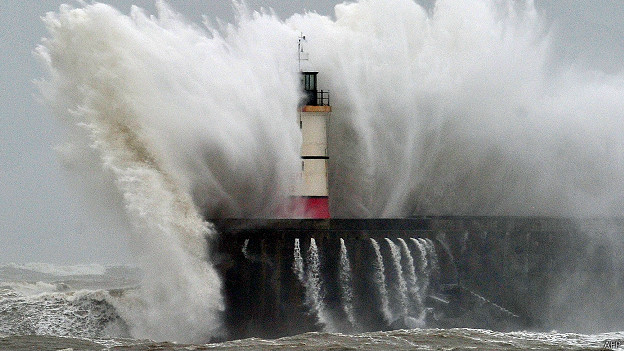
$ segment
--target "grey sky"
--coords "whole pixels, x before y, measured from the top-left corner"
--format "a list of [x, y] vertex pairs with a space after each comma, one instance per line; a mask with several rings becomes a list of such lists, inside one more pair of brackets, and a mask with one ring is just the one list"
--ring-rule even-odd
[[[0, 233], [0, 262], [106, 263], [125, 262], [125, 241], [106, 230], [107, 221], [91, 215], [79, 195], [69, 184], [53, 150], [54, 146], [62, 139], [60, 125], [36, 99], [38, 92], [32, 81], [43, 76], [43, 72], [32, 51], [46, 33], [40, 17], [49, 11], [57, 10], [59, 5], [69, 1], [55, 0], [25, 1], [18, 0], [0, 1], [0, 81], [2, 86], [0, 96]], [[546, 1], [536, 1], [537, 8], [554, 27], [553, 60], [555, 64], [572, 63], [609, 73], [621, 72], [624, 62], [624, 2], [619, 0], [574, 0]], [[233, 17], [231, 2], [227, 0], [187, 0], [170, 2], [172, 7], [194, 22], [200, 22], [202, 14], [231, 21]], [[247, 0], [251, 8], [272, 7], [281, 18], [306, 9], [333, 16], [333, 7], [339, 0]], [[154, 0], [106, 1], [127, 14], [132, 2], [154, 14]], [[434, 0], [423, 0], [429, 7]]]

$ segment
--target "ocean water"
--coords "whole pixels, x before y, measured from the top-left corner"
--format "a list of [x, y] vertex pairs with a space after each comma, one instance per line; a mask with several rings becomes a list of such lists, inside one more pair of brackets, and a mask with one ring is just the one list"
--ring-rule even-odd
[[31, 264], [21, 265], [11, 264], [0, 266], [0, 350], [279, 350], [587, 350], [616, 349], [619, 343], [624, 350], [624, 332], [619, 332], [590, 335], [550, 332], [535, 332], [521, 331], [505, 333], [478, 329], [421, 329], [369, 332], [350, 335], [338, 333], [311, 332], [272, 340], [254, 338], [221, 342], [185, 344], [132, 338], [129, 333], [132, 322], [121, 317], [119, 310], [123, 308], [133, 308], [132, 303], [141, 303], [130, 298], [143, 276], [136, 267], [91, 265], [79, 266], [58, 266], [47, 264]]
[[500, 333], [472, 330], [413, 330], [352, 335], [312, 333], [271, 341], [253, 339], [219, 344], [202, 344], [223, 337], [223, 325], [219, 319], [226, 305], [209, 243], [218, 234], [206, 218], [270, 217], [282, 205], [297, 180], [301, 139], [296, 110], [301, 97], [296, 49], [297, 39], [304, 31], [309, 57], [305, 69], [318, 70], [321, 88], [331, 90], [332, 112], [330, 131], [330, 186], [332, 215], [348, 218], [408, 216], [414, 214], [613, 216], [624, 215], [621, 198], [624, 194], [624, 118], [624, 76], [549, 65], [550, 36], [531, 0], [521, 6], [514, 0], [438, 1], [431, 13], [410, 0], [365, 0], [337, 5], [332, 18], [304, 12], [283, 20], [270, 13], [252, 13], [239, 4], [236, 23], [218, 26], [191, 24], [162, 1], [155, 16], [135, 7], [127, 15], [101, 3], [64, 6], [42, 18], [49, 32], [36, 51], [48, 73], [39, 83], [44, 100], [66, 128], [66, 139], [57, 150], [94, 204], [106, 194], [127, 223], [128, 241], [138, 268], [96, 266], [62, 267], [40, 264], [3, 266], [0, 323], [2, 348], [33, 348], [216, 349], [470, 349], [567, 349], [597, 347], [620, 334], [582, 335], [551, 333]]

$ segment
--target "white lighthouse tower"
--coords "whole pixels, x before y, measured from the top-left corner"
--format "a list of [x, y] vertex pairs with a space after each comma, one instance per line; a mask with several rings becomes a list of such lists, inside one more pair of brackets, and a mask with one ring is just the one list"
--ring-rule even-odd
[[[301, 180], [298, 187], [293, 195], [301, 199], [305, 207], [305, 217], [310, 218], [330, 218], [329, 210], [328, 163], [329, 158], [328, 149], [328, 126], [331, 110], [328, 91], [319, 90], [317, 86], [318, 78], [318, 72], [310, 71], [301, 71], [301, 79], [305, 97], [299, 109], [299, 124], [302, 135], [301, 162]], [[301, 63], [303, 50], [301, 44], [302, 36], [299, 43], [299, 58]]]

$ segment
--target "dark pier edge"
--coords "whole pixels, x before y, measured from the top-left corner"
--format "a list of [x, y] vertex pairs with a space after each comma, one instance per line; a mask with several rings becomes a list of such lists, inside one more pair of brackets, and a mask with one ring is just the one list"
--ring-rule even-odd
[[[380, 313], [375, 311], [376, 302], [370, 278], [372, 267], [370, 238], [376, 239], [382, 247], [384, 238], [428, 238], [434, 242], [441, 270], [433, 283], [436, 292], [427, 301], [439, 317], [427, 323], [433, 327], [470, 327], [506, 330], [522, 329], [591, 332], [620, 330], [624, 317], [624, 239], [624, 218], [585, 218], [436, 216], [393, 219], [224, 219], [211, 221], [219, 233], [214, 239], [211, 255], [223, 279], [223, 290], [227, 306], [224, 319], [229, 339], [255, 336], [269, 338], [322, 329], [317, 320], [304, 304], [304, 289], [292, 272], [294, 238], [300, 239], [302, 255], [308, 250], [310, 238], [315, 238], [323, 260], [322, 275], [326, 282], [328, 308], [340, 311], [339, 304], [337, 267], [340, 237], [347, 243], [353, 274], [354, 289], [363, 293], [354, 300], [356, 311], [368, 311], [366, 316], [359, 312], [360, 320], [365, 321], [359, 330], [379, 330], [388, 329]], [[339, 323], [340, 330], [348, 330], [348, 326]], [[242, 249], [248, 239], [246, 254]]]

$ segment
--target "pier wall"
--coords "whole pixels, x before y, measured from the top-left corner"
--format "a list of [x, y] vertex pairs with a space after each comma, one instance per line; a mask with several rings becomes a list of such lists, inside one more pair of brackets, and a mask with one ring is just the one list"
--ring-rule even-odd
[[[397, 244], [400, 237], [410, 244], [412, 256], [418, 261], [418, 251], [411, 238], [429, 239], [435, 246], [437, 272], [429, 272], [431, 277], [420, 317], [425, 327], [471, 327], [504, 330], [524, 329], [597, 332], [620, 329], [624, 314], [624, 268], [622, 256], [624, 219], [589, 219], [581, 220], [549, 218], [500, 217], [424, 217], [405, 219], [260, 220], [223, 220], [214, 222], [219, 233], [212, 254], [224, 280], [224, 294], [227, 306], [224, 318], [230, 337], [275, 337], [308, 331], [331, 329], [343, 332], [413, 327], [403, 319], [387, 320], [380, 306], [379, 283], [376, 279], [375, 253], [370, 239], [378, 242], [383, 259], [390, 304], [397, 303], [392, 291], [398, 272], [394, 271], [388, 239]], [[319, 319], [319, 311], [306, 302], [306, 290], [293, 268], [295, 239], [299, 239], [302, 256], [309, 250], [311, 237], [317, 243], [320, 259], [324, 320]], [[348, 324], [341, 300], [339, 258], [341, 237], [345, 242], [351, 267], [354, 309], [357, 325]]]

